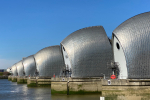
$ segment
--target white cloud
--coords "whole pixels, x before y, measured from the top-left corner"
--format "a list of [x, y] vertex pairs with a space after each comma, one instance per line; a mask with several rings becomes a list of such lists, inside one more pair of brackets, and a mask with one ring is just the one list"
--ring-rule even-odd
[[0, 59], [0, 69], [6, 69], [10, 67], [19, 61], [20, 60], [16, 60], [4, 59]]

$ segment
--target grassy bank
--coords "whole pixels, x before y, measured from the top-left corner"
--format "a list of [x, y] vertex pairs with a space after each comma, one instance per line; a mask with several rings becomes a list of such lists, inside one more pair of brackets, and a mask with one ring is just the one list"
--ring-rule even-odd
[[11, 74], [8, 72], [0, 72], [0, 76], [7, 76]]
[[8, 72], [0, 72], [0, 79], [8, 79], [8, 75], [10, 75], [10, 73]]
[[3, 72], [0, 72], [0, 76], [3, 76]]

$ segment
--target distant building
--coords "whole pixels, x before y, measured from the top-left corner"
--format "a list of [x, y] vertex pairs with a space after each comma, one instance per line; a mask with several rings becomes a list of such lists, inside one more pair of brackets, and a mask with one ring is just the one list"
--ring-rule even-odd
[[0, 69], [0, 72], [6, 72], [6, 69]]

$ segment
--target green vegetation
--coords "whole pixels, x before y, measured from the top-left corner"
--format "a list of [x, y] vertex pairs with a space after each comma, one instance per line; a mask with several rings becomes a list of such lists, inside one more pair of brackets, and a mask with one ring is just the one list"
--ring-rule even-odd
[[13, 79], [10, 77], [8, 77], [8, 81], [11, 81]]
[[27, 83], [27, 79], [24, 79], [24, 83]]
[[27, 79], [18, 79], [17, 82], [17, 84], [26, 84], [27, 83]]
[[[80, 90], [78, 91], [69, 91], [68, 94], [71, 95], [79, 95], [92, 94], [100, 94], [101, 96], [102, 92], [100, 91], [88, 91]], [[67, 91], [57, 91], [53, 89], [51, 89], [51, 94], [67, 94]]]
[[12, 78], [12, 82], [17, 82], [17, 78]]
[[31, 83], [26, 85], [28, 86], [26, 87], [37, 87], [37, 84], [35, 83]]
[[0, 72], [0, 76], [3, 76], [3, 72]]
[[112, 96], [114, 97], [105, 97], [105, 100], [117, 100], [117, 96]]
[[51, 84], [38, 84], [38, 87], [51, 87]]
[[100, 91], [92, 91], [94, 92], [90, 91], [78, 90], [80, 91], [69, 91], [69, 95], [78, 94], [78, 95], [91, 94], [100, 94], [101, 96], [102, 92]]
[[78, 89], [80, 89], [82, 86], [83, 85], [78, 85]]
[[0, 76], [4, 76], [3, 75], [5, 76], [12, 75], [8, 72], [0, 72]]
[[67, 91], [57, 91], [53, 89], [51, 89], [51, 94], [67, 94]]

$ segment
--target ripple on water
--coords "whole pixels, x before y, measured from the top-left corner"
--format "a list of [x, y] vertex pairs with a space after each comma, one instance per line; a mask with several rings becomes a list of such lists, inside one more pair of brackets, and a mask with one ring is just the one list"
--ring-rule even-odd
[[[100, 100], [100, 96], [102, 96], [97, 94], [95, 95], [52, 95], [51, 97], [51, 89], [49, 88], [28, 88], [26, 84], [18, 84], [15, 82], [8, 81], [7, 79], [4, 79], [0, 80], [0, 100]], [[130, 94], [130, 93], [123, 91], [124, 94], [123, 94], [120, 92], [115, 94], [113, 93], [108, 94], [108, 92], [104, 94], [103, 92], [102, 95], [103, 96], [105, 97], [105, 100], [149, 100], [150, 96], [150, 92], [148, 93], [141, 92], [141, 94], [137, 93]]]

